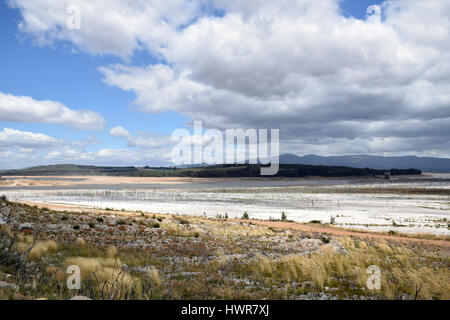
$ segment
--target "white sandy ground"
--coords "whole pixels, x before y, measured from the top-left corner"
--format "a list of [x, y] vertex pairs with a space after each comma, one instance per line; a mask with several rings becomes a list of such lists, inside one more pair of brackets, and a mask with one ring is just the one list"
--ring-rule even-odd
[[[122, 210], [194, 215], [205, 215], [209, 217], [228, 214], [230, 218], [240, 217], [247, 211], [251, 219], [280, 219], [281, 212], [285, 212], [290, 220], [301, 222], [309, 222], [313, 220], [329, 223], [331, 216], [334, 216], [336, 225], [348, 228], [372, 231], [387, 231], [392, 230], [404, 233], [417, 233], [441, 235], [450, 235], [448, 224], [450, 217], [450, 200], [449, 196], [425, 195], [323, 193], [271, 193], [263, 188], [255, 188], [247, 193], [238, 193], [232, 190], [217, 191], [213, 192], [159, 189], [137, 190], [69, 190], [47, 191], [28, 190], [24, 191], [2, 191], [9, 199], [14, 200], [40, 203], [61, 204], [94, 208], [110, 208]], [[407, 185], [407, 187], [434, 187], [425, 184], [416, 183]], [[450, 186], [446, 185], [438, 185], [441, 188]], [[340, 187], [359, 187], [350, 185]]]

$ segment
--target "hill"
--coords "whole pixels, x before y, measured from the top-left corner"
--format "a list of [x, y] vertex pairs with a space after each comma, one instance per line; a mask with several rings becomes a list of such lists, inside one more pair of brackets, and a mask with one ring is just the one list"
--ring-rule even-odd
[[81, 175], [103, 175], [130, 174], [139, 170], [135, 167], [120, 167], [92, 166], [84, 165], [62, 164], [57, 165], [37, 166], [23, 169], [0, 171], [0, 175], [8, 176], [15, 175], [40, 176], [53, 175], [58, 176]]
[[325, 165], [326, 166], [347, 166], [357, 168], [370, 168], [387, 170], [393, 168], [403, 169], [414, 168], [428, 172], [450, 172], [450, 159], [444, 158], [422, 157], [411, 156], [395, 157], [372, 156], [364, 155], [336, 156], [325, 157], [314, 155], [305, 155], [303, 157], [291, 154], [284, 154], [280, 156], [280, 163], [285, 164]]
[[[8, 170], [0, 173], [5, 176], [57, 176], [80, 175], [100, 175], [119, 176], [142, 177], [214, 177], [218, 178], [225, 177], [260, 177], [260, 165], [227, 165], [200, 167], [183, 168], [165, 167], [157, 168], [145, 167], [141, 168], [133, 167], [105, 167], [74, 165], [69, 165], [54, 165], [33, 167], [19, 170]], [[331, 177], [362, 176], [384, 175], [385, 170], [381, 170], [366, 168], [355, 168], [343, 166], [321, 166], [298, 164], [282, 164], [276, 177], [304, 177], [308, 176]], [[421, 170], [411, 169], [390, 169], [392, 175], [421, 174]]]

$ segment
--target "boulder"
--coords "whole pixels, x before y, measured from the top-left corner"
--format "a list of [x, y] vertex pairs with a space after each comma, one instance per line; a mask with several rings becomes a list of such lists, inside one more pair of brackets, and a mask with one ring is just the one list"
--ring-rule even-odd
[[16, 284], [9, 283], [4, 281], [1, 281], [0, 284], [0, 288], [4, 288], [11, 289], [18, 292], [19, 288]]
[[340, 242], [334, 239], [332, 240], [331, 240], [329, 244], [334, 251], [338, 253], [346, 255], [348, 252], [342, 245]]
[[18, 228], [20, 232], [27, 233], [31, 233], [33, 229], [33, 227], [31, 223], [22, 223], [24, 224], [20, 224]]

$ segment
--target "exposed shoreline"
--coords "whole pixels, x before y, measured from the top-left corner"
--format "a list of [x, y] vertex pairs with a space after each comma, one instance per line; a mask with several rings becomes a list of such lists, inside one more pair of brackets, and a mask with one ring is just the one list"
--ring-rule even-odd
[[[373, 239], [386, 240], [398, 242], [405, 242], [418, 243], [428, 245], [435, 245], [450, 248], [450, 236], [445, 236], [423, 235], [418, 234], [414, 235], [408, 234], [389, 235], [385, 233], [374, 232], [358, 230], [351, 230], [328, 225], [317, 225], [294, 222], [275, 221], [251, 219], [245, 220], [232, 218], [227, 221], [253, 223], [253, 224], [286, 230], [294, 230], [306, 232], [312, 232], [324, 234], [328, 234], [334, 236], [349, 236], [364, 239]], [[71, 212], [78, 213], [91, 213], [101, 215], [110, 214], [128, 216], [138, 216], [142, 213], [134, 211], [110, 210], [105, 210], [93, 208], [70, 206], [62, 204], [52, 204], [33, 202], [17, 202], [32, 206], [36, 206], [39, 208], [46, 208], [50, 210]], [[163, 214], [154, 212], [153, 214], [175, 217], [175, 214]]]

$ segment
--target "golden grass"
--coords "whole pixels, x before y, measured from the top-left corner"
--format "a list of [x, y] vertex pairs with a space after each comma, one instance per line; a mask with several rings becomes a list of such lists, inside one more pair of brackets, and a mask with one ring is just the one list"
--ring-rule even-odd
[[0, 227], [0, 231], [2, 231], [6, 234], [8, 238], [12, 239], [14, 236], [14, 234], [11, 229], [8, 225], [1, 225]]
[[159, 285], [161, 284], [161, 280], [157, 269], [153, 266], [151, 266], [147, 272], [146, 275], [147, 279], [151, 281], [151, 282], [156, 284]]
[[56, 274], [57, 270], [56, 267], [52, 266], [48, 266], [50, 267], [47, 267], [45, 272], [48, 277], [49, 275], [49, 277], [55, 274]]
[[80, 267], [82, 279], [94, 279], [101, 284], [106, 283], [111, 284], [120, 281], [126, 288], [131, 288], [135, 282], [135, 279], [127, 273], [122, 271], [122, 264], [120, 260], [116, 258], [107, 258], [93, 257], [89, 258], [83, 257], [71, 257], [66, 259], [64, 263], [66, 266], [75, 265]]
[[85, 246], [86, 245], [86, 241], [81, 237], [80, 237], [76, 239], [76, 243], [81, 246]]
[[47, 240], [49, 241], [41, 241], [36, 243], [31, 249], [29, 253], [30, 257], [30, 258], [35, 260], [40, 258], [49, 252], [54, 252], [57, 250], [58, 246], [56, 242], [51, 240]]
[[[38, 259], [43, 268], [42, 273], [50, 279], [45, 288], [38, 288], [29, 283], [21, 287], [21, 292], [27, 295], [36, 295], [28, 289], [39, 290], [39, 296], [66, 298], [73, 292], [64, 292], [67, 266], [76, 264], [81, 268], [82, 285], [89, 289], [94, 299], [108, 299], [110, 294], [103, 295], [103, 287], [116, 290], [118, 282], [125, 286], [125, 291], [131, 288], [133, 299], [173, 299], [180, 298], [201, 299], [205, 298], [232, 299], [264, 298], [275, 299], [295, 298], [299, 295], [311, 293], [324, 293], [329, 297], [348, 298], [370, 296], [377, 298], [397, 299], [402, 297], [424, 299], [450, 299], [450, 282], [448, 249], [431, 244], [401, 243], [390, 239], [356, 238], [334, 236], [331, 243], [326, 244], [319, 241], [321, 235], [317, 232], [277, 229], [247, 221], [191, 217], [187, 219], [164, 215], [164, 221], [160, 221], [160, 229], [154, 229], [136, 234], [123, 232], [101, 235], [103, 243], [120, 245], [120, 251], [116, 246], [105, 247], [97, 244], [98, 234], [91, 230], [82, 233], [84, 238], [61, 237], [56, 247], [49, 241], [37, 241], [31, 236], [18, 233], [14, 248], [22, 253], [29, 252], [32, 259]], [[381, 271], [381, 290], [370, 291], [367, 287], [367, 266], [378, 265]], [[129, 248], [123, 243], [132, 243], [141, 236], [148, 243], [158, 243], [163, 245], [139, 248]], [[313, 254], [307, 247], [297, 246], [297, 240], [311, 238], [316, 245]], [[150, 218], [135, 217], [137, 221], [129, 219], [130, 223], [141, 225], [141, 220], [147, 224]], [[346, 250], [337, 250], [335, 241], [339, 242]], [[122, 271], [122, 262], [130, 266]], [[9, 238], [14, 238], [11, 232], [5, 231]], [[200, 239], [179, 239], [192, 236]], [[147, 266], [147, 271], [135, 268]], [[47, 254], [58, 250], [58, 255]], [[119, 293], [114, 299], [125, 295]], [[53, 240], [56, 235], [50, 234]]]
[[[420, 263], [417, 253], [404, 247], [398, 247], [390, 245], [383, 241], [378, 242], [370, 246], [361, 241], [355, 241], [349, 238], [343, 238], [341, 242], [349, 250], [347, 254], [335, 252], [330, 246], [324, 245], [320, 251], [309, 256], [297, 255], [288, 255], [278, 259], [270, 259], [262, 255], [257, 255], [255, 261], [248, 269], [259, 277], [263, 276], [273, 279], [287, 282], [298, 281], [296, 282], [312, 281], [319, 290], [323, 290], [325, 286], [332, 286], [345, 280], [355, 283], [366, 293], [383, 296], [389, 299], [395, 299], [406, 293], [410, 298], [427, 299], [448, 299], [450, 295], [450, 270], [444, 265], [433, 267], [424, 262]], [[381, 290], [370, 291], [367, 287], [367, 280], [370, 275], [366, 269], [372, 265], [377, 265], [381, 270]]]
[[107, 256], [110, 257], [116, 257], [118, 255], [118, 251], [116, 247], [114, 246], [109, 246], [106, 251]]

